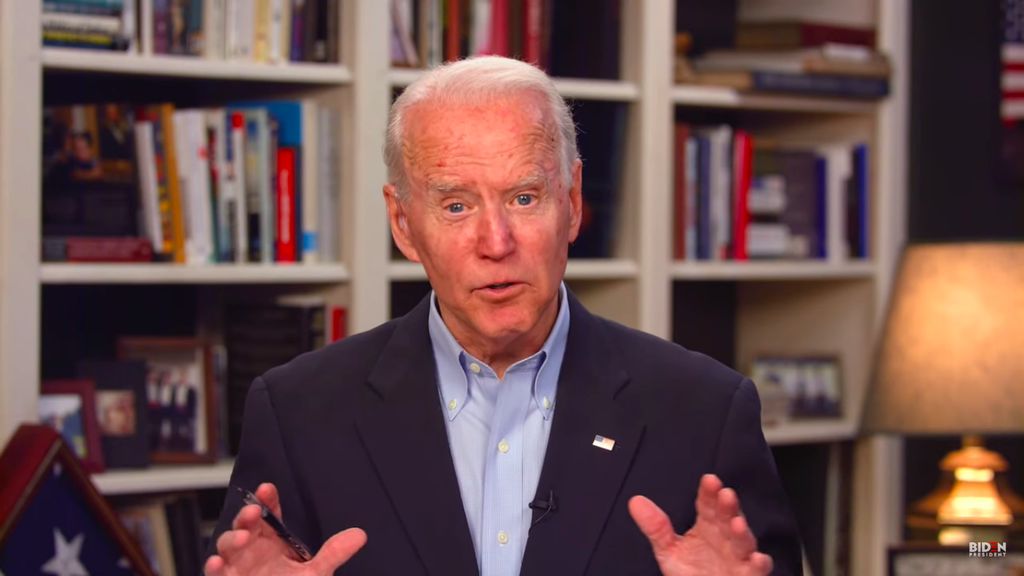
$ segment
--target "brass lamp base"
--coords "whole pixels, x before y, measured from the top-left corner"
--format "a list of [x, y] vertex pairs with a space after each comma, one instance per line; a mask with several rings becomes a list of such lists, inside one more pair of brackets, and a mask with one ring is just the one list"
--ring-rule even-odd
[[942, 472], [939, 484], [934, 491], [912, 505], [907, 520], [908, 528], [937, 531], [939, 543], [950, 545], [957, 545], [975, 541], [993, 541], [1006, 540], [1010, 532], [1024, 521], [1024, 501], [1011, 492], [1005, 482], [996, 479], [996, 474], [1007, 469], [1007, 463], [999, 454], [985, 449], [979, 436], [964, 436], [962, 448], [947, 455], [940, 464]]

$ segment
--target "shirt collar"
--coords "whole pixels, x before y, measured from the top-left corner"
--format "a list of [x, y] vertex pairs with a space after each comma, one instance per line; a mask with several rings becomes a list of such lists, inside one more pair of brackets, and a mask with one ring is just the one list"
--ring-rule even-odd
[[[441, 317], [437, 305], [435, 293], [431, 291], [428, 328], [438, 372], [439, 391], [448, 419], [453, 420], [466, 404], [469, 384], [467, 370], [471, 357], [455, 339]], [[512, 365], [510, 369], [521, 363], [539, 357], [541, 362], [534, 377], [533, 398], [537, 408], [546, 420], [551, 418], [553, 413], [560, 370], [565, 351], [570, 319], [566, 287], [563, 282], [559, 288], [559, 310], [553, 327], [541, 349], [535, 354]]]

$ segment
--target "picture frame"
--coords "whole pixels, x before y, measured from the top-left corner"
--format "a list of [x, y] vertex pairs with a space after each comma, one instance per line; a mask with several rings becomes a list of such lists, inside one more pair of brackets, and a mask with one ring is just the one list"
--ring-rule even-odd
[[1024, 576], [1024, 553], [1009, 551], [1005, 557], [993, 558], [970, 557], [967, 546], [946, 546], [935, 543], [907, 543], [889, 547], [888, 552], [888, 576], [959, 576], [968, 574], [972, 576]]
[[127, 468], [144, 468], [150, 465], [149, 444], [149, 419], [146, 392], [146, 380], [147, 366], [144, 360], [81, 360], [76, 365], [76, 373], [80, 377], [92, 380], [95, 385], [96, 416], [106, 469]]
[[81, 461], [84, 469], [90, 473], [99, 473], [105, 469], [95, 409], [95, 388], [93, 380], [83, 379], [43, 380], [38, 405], [39, 421], [59, 432], [72, 453]]
[[187, 463], [210, 462], [216, 459], [217, 434], [217, 414], [210, 347], [199, 338], [130, 336], [119, 338], [117, 344], [118, 360], [141, 360], [146, 362], [146, 395], [149, 436], [150, 460], [155, 463]]
[[748, 374], [757, 386], [763, 407], [763, 425], [773, 425], [792, 420], [831, 419], [841, 418], [843, 413], [842, 370], [839, 356], [831, 354], [779, 355], [760, 355], [752, 363]]

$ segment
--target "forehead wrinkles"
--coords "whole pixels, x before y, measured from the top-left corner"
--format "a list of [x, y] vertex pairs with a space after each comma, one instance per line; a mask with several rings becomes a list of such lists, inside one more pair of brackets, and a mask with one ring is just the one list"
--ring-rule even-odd
[[[557, 167], [557, 149], [558, 137], [556, 124], [544, 108], [527, 99], [517, 99], [472, 106], [441, 106], [424, 103], [411, 108], [407, 117], [407, 129], [401, 141], [402, 155], [408, 177], [414, 180], [457, 164], [485, 164], [512, 158], [511, 170], [526, 165], [537, 166], [546, 170]], [[486, 146], [495, 141], [497, 146]]]

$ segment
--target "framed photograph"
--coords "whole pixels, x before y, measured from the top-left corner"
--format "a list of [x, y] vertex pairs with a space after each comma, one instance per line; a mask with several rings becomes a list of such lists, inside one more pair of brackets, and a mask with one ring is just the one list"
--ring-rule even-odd
[[122, 360], [140, 360], [145, 362], [146, 409], [148, 420], [150, 457], [153, 462], [162, 463], [205, 462], [214, 460], [217, 433], [215, 399], [209, 347], [200, 340], [192, 338], [144, 337], [125, 337], [118, 340], [118, 357]]
[[150, 461], [148, 404], [146, 394], [147, 364], [141, 360], [86, 360], [78, 363], [76, 369], [78, 376], [92, 380], [95, 384], [96, 418], [98, 425], [106, 468], [142, 468], [148, 466]]
[[763, 405], [763, 418], [765, 425], [791, 420], [822, 418], [839, 418], [842, 413], [842, 396], [841, 369], [838, 355], [807, 355], [795, 356], [767, 355], [755, 359], [750, 370], [750, 376], [757, 386]]
[[104, 467], [99, 432], [95, 416], [95, 392], [94, 383], [90, 380], [49, 380], [42, 383], [38, 409], [40, 422], [49, 426], [61, 434], [65, 442], [80, 460], [86, 470], [92, 473], [103, 471]]
[[1017, 552], [1008, 552], [1004, 556], [988, 557], [972, 556], [967, 546], [945, 546], [930, 543], [906, 544], [890, 547], [888, 551], [888, 576], [1024, 576], [1024, 554]]

